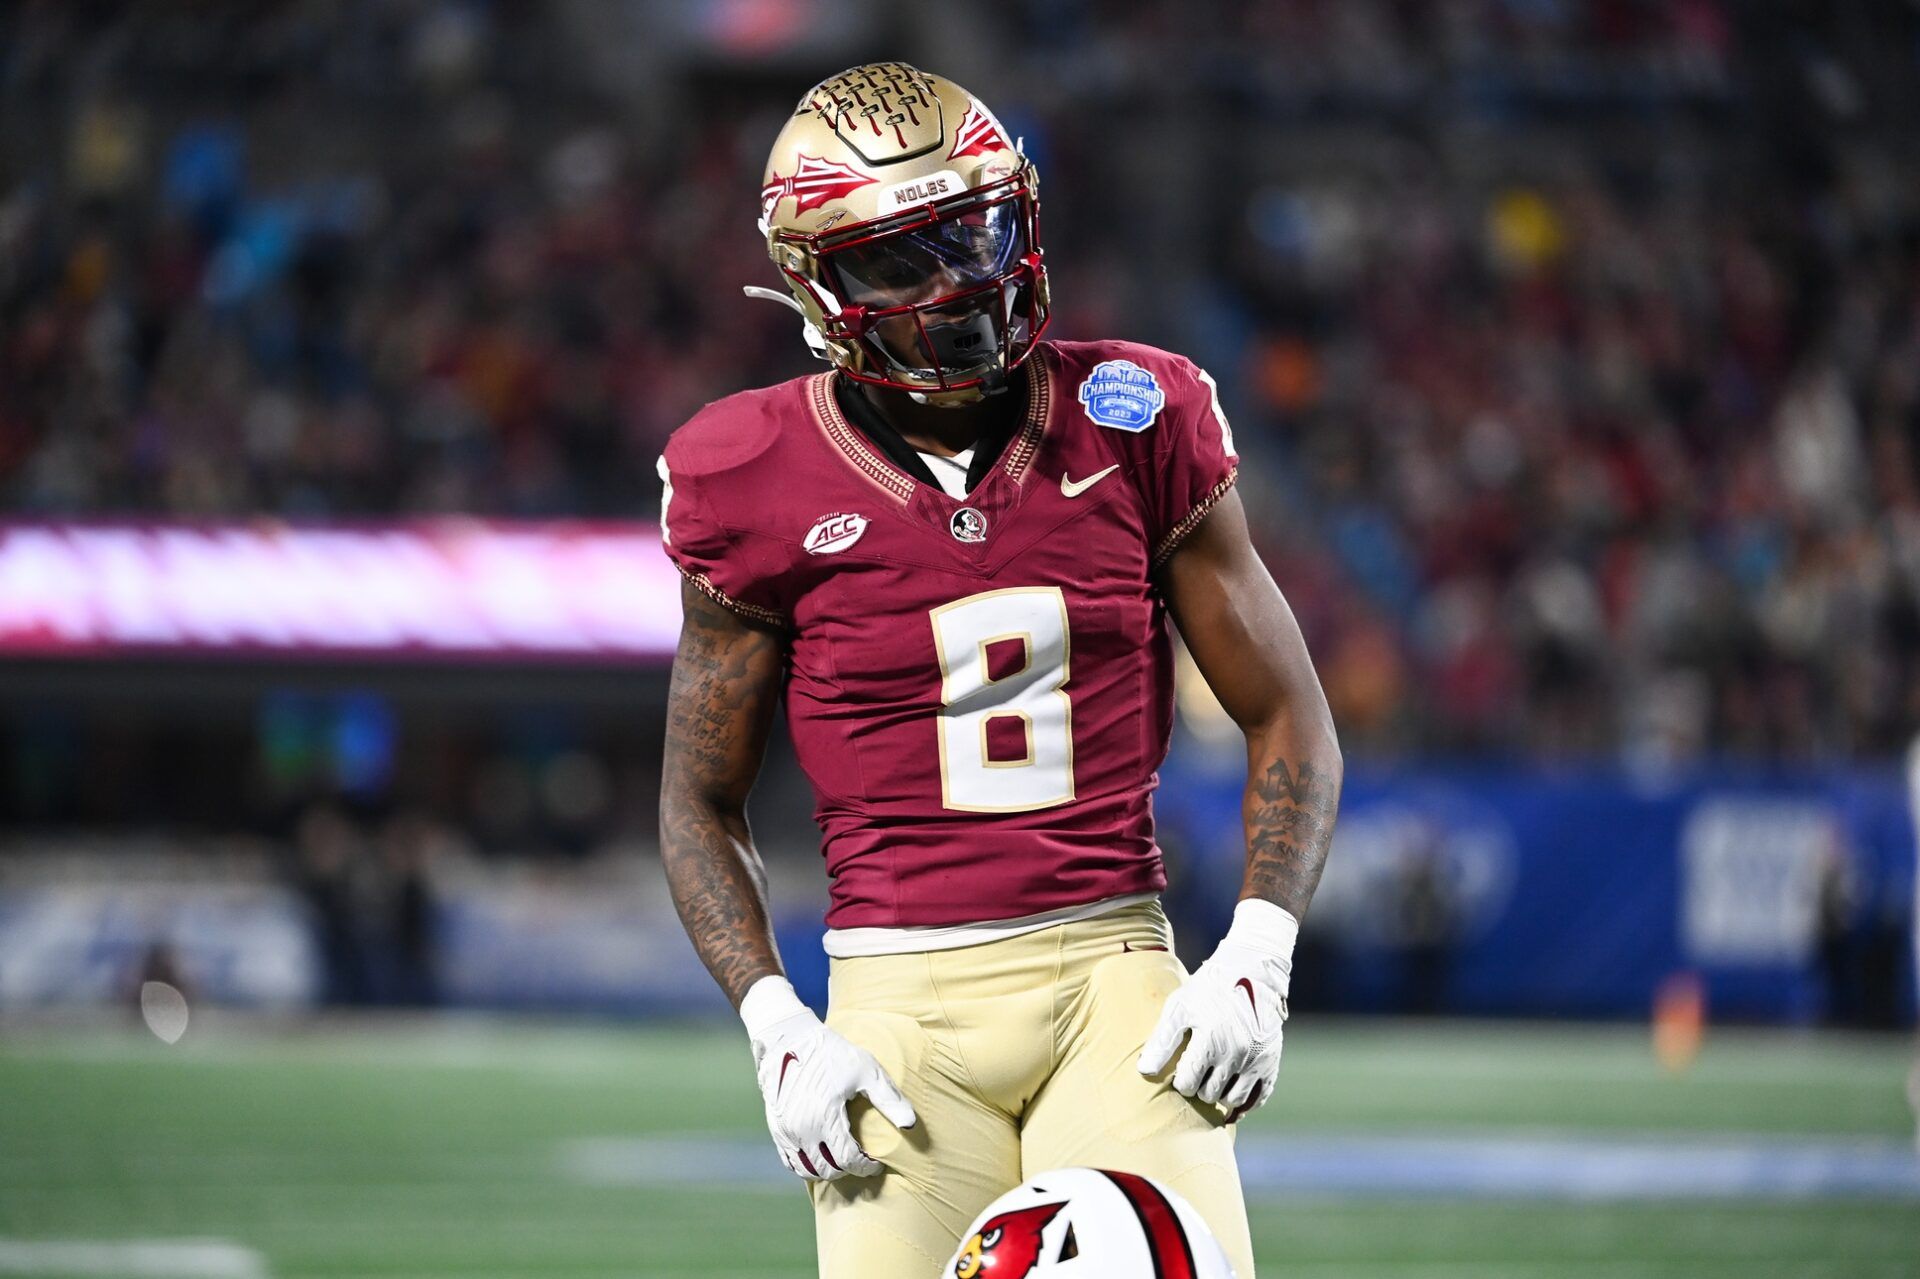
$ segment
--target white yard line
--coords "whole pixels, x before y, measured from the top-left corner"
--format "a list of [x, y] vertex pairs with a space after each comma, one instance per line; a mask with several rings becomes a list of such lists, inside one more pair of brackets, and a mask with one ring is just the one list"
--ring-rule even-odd
[[[1711, 1135], [1681, 1142], [1662, 1134], [1298, 1134], [1285, 1137], [1248, 1136], [1236, 1145], [1242, 1179], [1251, 1197], [1395, 1198], [1594, 1201], [1713, 1199], [1763, 1201], [1817, 1200], [1920, 1201], [1920, 1160], [1904, 1140]], [[555, 1153], [561, 1175], [590, 1185], [788, 1185], [790, 1178], [765, 1142], [744, 1137], [590, 1138], [564, 1142]]]
[[214, 1239], [50, 1240], [0, 1239], [0, 1275], [81, 1276], [103, 1279], [269, 1279], [270, 1269], [260, 1253], [230, 1241]]

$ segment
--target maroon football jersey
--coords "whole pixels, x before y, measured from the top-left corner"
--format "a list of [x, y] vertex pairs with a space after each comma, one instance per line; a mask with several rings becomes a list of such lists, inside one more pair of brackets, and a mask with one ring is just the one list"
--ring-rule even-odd
[[1165, 609], [1151, 574], [1234, 482], [1236, 454], [1210, 379], [1184, 358], [1134, 343], [1047, 343], [1028, 360], [1028, 408], [996, 465], [964, 501], [906, 475], [842, 415], [828, 372], [711, 403], [671, 437], [663, 459], [663, 522], [669, 555], [698, 588], [732, 609], [786, 630], [790, 648], [785, 704], [798, 758], [814, 786], [832, 892], [827, 924], [835, 928], [947, 925], [1008, 919], [1165, 887], [1150, 803], [1173, 724], [1173, 664]]

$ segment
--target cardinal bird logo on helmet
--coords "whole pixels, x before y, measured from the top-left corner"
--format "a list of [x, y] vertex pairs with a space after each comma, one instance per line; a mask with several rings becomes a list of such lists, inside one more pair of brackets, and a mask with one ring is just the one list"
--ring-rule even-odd
[[1039, 1263], [1043, 1229], [1065, 1207], [1064, 1203], [1053, 1203], [1010, 1211], [993, 1218], [963, 1244], [953, 1270], [953, 1279], [1019, 1279], [1030, 1274]]

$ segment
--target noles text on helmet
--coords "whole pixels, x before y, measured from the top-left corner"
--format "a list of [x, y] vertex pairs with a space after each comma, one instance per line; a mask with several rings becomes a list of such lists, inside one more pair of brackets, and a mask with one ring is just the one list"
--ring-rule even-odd
[[965, 404], [1004, 388], [1009, 375], [1031, 352], [1049, 318], [1047, 282], [1038, 232], [1037, 174], [989, 110], [959, 85], [902, 63], [861, 65], [825, 80], [806, 94], [774, 143], [762, 182], [760, 227], [790, 295], [749, 286], [747, 293], [791, 304], [803, 317], [809, 346], [852, 378], [902, 391], [930, 404]]
[[1072, 1167], [1040, 1175], [992, 1202], [969, 1228], [943, 1274], [946, 1279], [1058, 1279], [1234, 1279], [1232, 1268], [1196, 1210], [1175, 1192], [1156, 1180], [1133, 1174]]

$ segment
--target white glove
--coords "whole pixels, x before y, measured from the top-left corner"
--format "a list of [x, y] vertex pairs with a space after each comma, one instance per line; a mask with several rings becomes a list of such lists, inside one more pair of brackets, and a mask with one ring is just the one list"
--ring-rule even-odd
[[1159, 1075], [1187, 1041], [1171, 1083], [1176, 1092], [1226, 1109], [1231, 1124], [1270, 1098], [1280, 1063], [1293, 949], [1300, 925], [1289, 912], [1265, 900], [1249, 899], [1238, 903], [1231, 927], [1215, 951], [1168, 1000], [1137, 1064], [1142, 1076]]
[[845, 1175], [872, 1176], [883, 1168], [859, 1146], [851, 1130], [846, 1106], [857, 1095], [863, 1095], [892, 1123], [905, 1130], [917, 1122], [916, 1112], [870, 1054], [826, 1027], [799, 999], [787, 979], [770, 975], [755, 982], [743, 998], [739, 1010], [751, 1041], [769, 1131], [787, 1168], [805, 1180], [833, 1181]]

